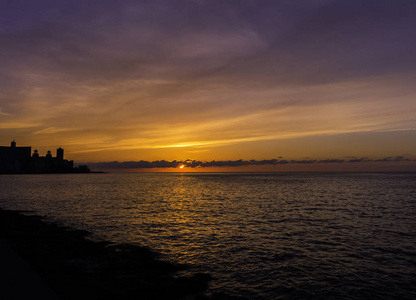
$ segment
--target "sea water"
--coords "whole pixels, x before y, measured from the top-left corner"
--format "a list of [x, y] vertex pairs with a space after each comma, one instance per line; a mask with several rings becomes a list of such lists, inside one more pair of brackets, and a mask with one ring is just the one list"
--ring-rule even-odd
[[416, 299], [416, 174], [276, 174], [224, 173], [137, 173], [129, 174], [0, 175], [0, 207], [6, 209], [29, 210], [59, 224], [92, 231], [94, 239], [102, 239], [117, 243], [131, 243], [148, 247], [161, 253], [162, 258], [190, 266], [189, 272], [208, 272], [216, 279], [210, 284], [209, 294], [220, 291], [253, 299]]

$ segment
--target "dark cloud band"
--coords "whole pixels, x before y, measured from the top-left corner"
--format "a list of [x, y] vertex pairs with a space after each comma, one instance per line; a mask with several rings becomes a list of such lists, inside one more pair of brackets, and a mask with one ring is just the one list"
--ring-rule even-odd
[[416, 161], [415, 159], [407, 158], [403, 156], [398, 156], [396, 157], [386, 157], [381, 159], [359, 158], [350, 159], [346, 160], [342, 159], [336, 159], [314, 160], [313, 159], [297, 160], [272, 159], [268, 160], [236, 160], [218, 161], [214, 160], [210, 161], [200, 161], [194, 160], [176, 161], [178, 160], [170, 161], [163, 160], [153, 161], [130, 161], [122, 162], [116, 161], [110, 162], [88, 163], [89, 166], [95, 169], [140, 169], [163, 168], [177, 168], [183, 165], [188, 168], [198, 168], [221, 167], [235, 167], [256, 166], [275, 165], [298, 164], [313, 164], [342, 163], [360, 163], [369, 162], [373, 163], [384, 162], [389, 162]]

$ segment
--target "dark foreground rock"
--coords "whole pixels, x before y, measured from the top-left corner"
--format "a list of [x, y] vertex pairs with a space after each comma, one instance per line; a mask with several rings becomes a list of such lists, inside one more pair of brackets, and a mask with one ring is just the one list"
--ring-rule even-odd
[[62, 299], [179, 299], [187, 296], [200, 294], [196, 299], [209, 299], [201, 294], [206, 289], [211, 278], [206, 274], [196, 274], [191, 277], [175, 277], [176, 272], [184, 267], [157, 259], [156, 253], [144, 248], [128, 244], [112, 245], [107, 242], [95, 242], [85, 238], [90, 234], [85, 231], [75, 230], [44, 222], [41, 217], [23, 215], [19, 212], [0, 210], [0, 234], [17, 253], [28, 262], [33, 269]]

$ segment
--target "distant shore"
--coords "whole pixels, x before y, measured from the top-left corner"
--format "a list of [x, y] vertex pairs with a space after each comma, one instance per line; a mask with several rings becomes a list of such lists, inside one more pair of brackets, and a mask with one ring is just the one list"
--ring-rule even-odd
[[186, 299], [242, 299], [219, 294], [208, 297], [203, 294], [208, 286], [211, 276], [207, 274], [196, 274], [190, 277], [181, 277], [175, 276], [175, 272], [185, 267], [158, 259], [158, 254], [146, 248], [127, 244], [115, 245], [108, 242], [94, 242], [86, 238], [90, 233], [45, 222], [42, 217], [25, 215], [18, 211], [0, 210], [0, 235], [62, 299]]
[[0, 175], [47, 175], [54, 174], [52, 175], [70, 174], [96, 174], [109, 173], [111, 172], [103, 171], [91, 171], [89, 172], [66, 172], [55, 173], [51, 172], [35, 173], [0, 173]]

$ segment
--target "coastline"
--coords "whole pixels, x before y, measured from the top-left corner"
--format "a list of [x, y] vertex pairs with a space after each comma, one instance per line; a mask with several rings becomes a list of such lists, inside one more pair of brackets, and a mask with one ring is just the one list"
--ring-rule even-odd
[[[4, 210], [0, 208], [0, 238], [21, 257], [40, 278], [62, 299], [193, 299], [197, 300], [210, 299], [244, 299], [223, 294], [209, 296], [203, 295], [208, 287], [208, 282], [212, 279], [210, 275], [199, 273], [189, 277], [181, 277], [175, 276], [175, 272], [186, 268], [183, 266], [160, 260], [158, 254], [146, 248], [128, 244], [115, 245], [108, 242], [95, 242], [88, 239], [89, 232], [64, 227], [60, 227], [55, 224], [45, 222], [42, 217], [24, 215], [22, 211]], [[3, 250], [2, 256], [6, 255]]]

